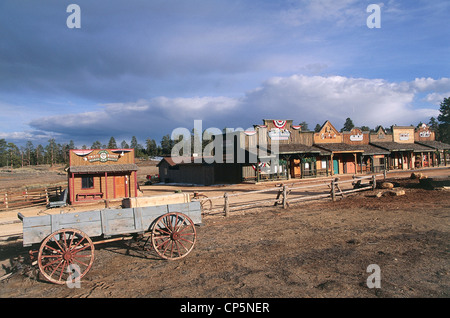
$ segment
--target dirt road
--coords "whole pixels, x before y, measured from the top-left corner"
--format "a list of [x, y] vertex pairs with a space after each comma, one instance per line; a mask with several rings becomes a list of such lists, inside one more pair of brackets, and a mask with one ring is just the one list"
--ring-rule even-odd
[[[30, 271], [23, 271], [0, 282], [0, 297], [6, 298], [21, 297], [51, 297], [62, 298], [111, 297], [115, 298], [130, 297], [171, 298], [177, 297], [200, 298], [230, 297], [234, 298], [371, 297], [417, 297], [446, 298], [450, 296], [449, 258], [450, 226], [450, 192], [446, 190], [428, 190], [420, 188], [418, 180], [404, 179], [396, 180], [405, 191], [405, 195], [394, 197], [389, 196], [375, 197], [371, 191], [358, 193], [335, 202], [329, 200], [291, 205], [287, 210], [277, 207], [254, 208], [228, 217], [217, 216], [204, 218], [204, 225], [197, 228], [198, 241], [193, 251], [184, 259], [177, 261], [162, 261], [152, 252], [144, 252], [134, 244], [130, 246], [124, 242], [97, 245], [93, 269], [82, 279], [80, 289], [53, 285], [38, 278]], [[19, 240], [0, 245], [0, 260], [5, 268], [17, 255], [26, 256], [27, 251]], [[368, 288], [367, 281], [372, 272], [368, 273], [367, 269], [370, 264], [378, 265], [381, 275], [381, 288]]]

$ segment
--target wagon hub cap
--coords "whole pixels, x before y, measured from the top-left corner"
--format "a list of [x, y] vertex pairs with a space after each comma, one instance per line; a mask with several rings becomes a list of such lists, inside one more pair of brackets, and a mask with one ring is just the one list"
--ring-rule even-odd
[[174, 232], [173, 234], [172, 232], [171, 239], [174, 240], [178, 240], [180, 238], [180, 234], [178, 232]]
[[69, 261], [71, 261], [73, 257], [72, 253], [69, 251], [68, 251], [64, 253], [63, 256], [64, 260]]

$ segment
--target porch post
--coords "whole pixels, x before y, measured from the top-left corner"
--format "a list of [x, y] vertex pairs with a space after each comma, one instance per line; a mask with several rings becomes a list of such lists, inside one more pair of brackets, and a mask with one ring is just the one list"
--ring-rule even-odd
[[108, 184], [107, 180], [108, 182], [107, 177], [107, 172], [105, 172], [105, 199], [108, 199], [108, 189], [107, 182]]
[[334, 156], [332, 152], [331, 155], [331, 175], [334, 175], [334, 165], [333, 158]]
[[71, 192], [72, 199], [72, 203], [76, 202], [75, 201], [75, 192], [74, 188], [75, 190], [74, 185], [74, 173], [72, 172], [72, 194]]

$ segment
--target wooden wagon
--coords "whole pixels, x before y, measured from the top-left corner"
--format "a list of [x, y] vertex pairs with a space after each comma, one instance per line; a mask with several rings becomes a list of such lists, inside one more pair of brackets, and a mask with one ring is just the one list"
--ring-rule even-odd
[[197, 237], [195, 225], [202, 223], [200, 202], [195, 202], [117, 209], [105, 209], [82, 212], [25, 217], [19, 212], [18, 217], [23, 221], [23, 243], [24, 247], [40, 244], [38, 251], [31, 251], [31, 255], [37, 253], [37, 262], [41, 273], [48, 281], [58, 284], [64, 284], [75, 279], [79, 279], [86, 275], [94, 262], [94, 245], [123, 239], [125, 235], [140, 236], [152, 244], [153, 248], [160, 257], [170, 260], [180, 259], [188, 255], [193, 248]]

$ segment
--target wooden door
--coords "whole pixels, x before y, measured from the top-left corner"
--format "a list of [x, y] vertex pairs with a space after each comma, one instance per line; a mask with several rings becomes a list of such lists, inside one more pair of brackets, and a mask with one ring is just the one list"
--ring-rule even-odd
[[339, 161], [335, 159], [333, 159], [333, 166], [334, 174], [339, 174]]
[[115, 196], [116, 198], [121, 197], [125, 197], [126, 195], [125, 186], [126, 188], [125, 176], [116, 176], [114, 177], [115, 187]]
[[291, 177], [294, 178], [300, 178], [301, 176], [300, 159], [292, 159], [291, 162]]

